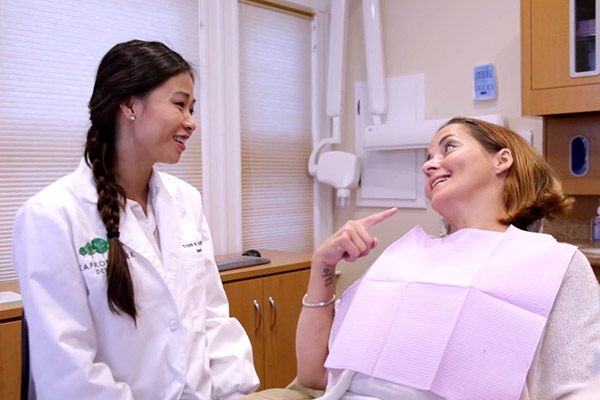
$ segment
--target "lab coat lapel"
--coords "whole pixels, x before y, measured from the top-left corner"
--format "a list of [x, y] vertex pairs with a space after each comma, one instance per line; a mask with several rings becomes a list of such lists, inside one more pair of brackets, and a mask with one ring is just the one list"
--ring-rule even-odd
[[171, 271], [180, 264], [180, 259], [182, 240], [182, 229], [183, 223], [182, 219], [184, 211], [171, 194], [163, 183], [157, 171], [154, 171], [153, 176], [151, 180], [155, 193], [154, 211], [159, 233], [159, 239], [163, 265], [167, 271]]

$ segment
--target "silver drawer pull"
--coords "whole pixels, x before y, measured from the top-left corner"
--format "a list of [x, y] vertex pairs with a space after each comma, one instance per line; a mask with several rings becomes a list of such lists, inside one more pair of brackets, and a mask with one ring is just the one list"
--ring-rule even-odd
[[256, 299], [252, 300], [255, 310], [255, 333], [259, 330], [262, 323], [262, 316], [260, 304]]
[[277, 319], [277, 311], [275, 299], [273, 297], [269, 296], [268, 299], [271, 306], [271, 317], [272, 315], [270, 327], [272, 329], [276, 323]]

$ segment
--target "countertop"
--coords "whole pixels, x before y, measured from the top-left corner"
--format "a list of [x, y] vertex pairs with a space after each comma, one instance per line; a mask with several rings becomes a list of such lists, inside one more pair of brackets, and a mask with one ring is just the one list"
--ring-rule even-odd
[[[560, 242], [570, 243], [577, 246], [587, 257], [595, 272], [596, 276], [600, 277], [600, 243], [594, 243], [589, 241], [590, 233], [590, 221], [588, 217], [584, 218], [580, 217], [560, 218], [550, 220], [544, 219], [542, 231], [553, 236]], [[577, 203], [582, 209], [589, 208], [588, 212], [592, 212], [592, 203], [586, 204], [593, 200], [593, 209], [594, 213], [598, 204], [598, 199], [586, 199], [584, 195], [584, 198], [578, 198]], [[586, 251], [586, 249], [598, 249], [597, 252]]]
[[[15, 302], [11, 303], [0, 304], [0, 320], [3, 321], [10, 320], [16, 318], [21, 318], [22, 312], [22, 307], [21, 302]], [[10, 291], [19, 293], [19, 290], [17, 281], [11, 282], [0, 282], [0, 291]]]

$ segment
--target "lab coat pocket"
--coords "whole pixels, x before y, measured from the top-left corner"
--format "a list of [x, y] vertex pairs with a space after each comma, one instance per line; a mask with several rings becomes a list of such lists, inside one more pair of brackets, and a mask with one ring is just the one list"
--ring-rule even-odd
[[180, 271], [182, 275], [181, 300], [180, 306], [183, 324], [189, 329], [194, 332], [201, 332], [205, 331], [206, 308], [206, 283], [204, 275], [205, 265], [204, 257], [201, 254], [185, 255], [181, 260]]

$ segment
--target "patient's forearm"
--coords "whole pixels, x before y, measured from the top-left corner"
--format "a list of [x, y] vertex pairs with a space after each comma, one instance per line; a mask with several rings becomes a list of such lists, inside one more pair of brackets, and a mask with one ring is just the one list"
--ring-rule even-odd
[[327, 372], [323, 364], [328, 354], [328, 342], [334, 314], [333, 296], [335, 292], [335, 283], [334, 279], [335, 267], [326, 265], [313, 257], [313, 263], [307, 293], [303, 301], [304, 305], [298, 322], [296, 338], [296, 345], [298, 376], [299, 383], [307, 387], [318, 389], [324, 389], [327, 382]]

